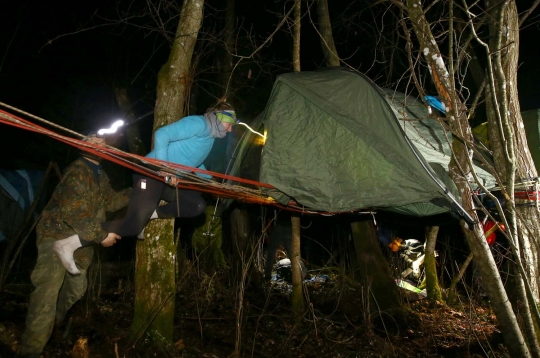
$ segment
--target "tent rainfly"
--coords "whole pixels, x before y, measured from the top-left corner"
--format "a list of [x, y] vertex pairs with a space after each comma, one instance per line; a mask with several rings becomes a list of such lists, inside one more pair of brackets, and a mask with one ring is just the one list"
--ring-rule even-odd
[[[276, 187], [280, 192], [269, 191], [268, 195], [285, 204], [292, 199], [309, 209], [331, 212], [343, 212], [364, 209], [393, 211], [416, 216], [426, 216], [453, 211], [471, 220], [461, 206], [457, 190], [447, 173], [451, 152], [450, 147], [451, 137], [436, 120], [429, 118], [428, 111], [424, 105], [402, 94], [380, 89], [363, 75], [341, 68], [334, 68], [319, 71], [284, 74], [277, 78], [263, 116], [267, 137], [262, 154], [260, 180]], [[494, 184], [493, 177], [479, 167], [474, 167], [488, 188]]]
[[43, 172], [36, 170], [14, 170], [0, 169], [0, 242], [6, 240], [14, 235], [23, 223], [27, 212], [32, 204], [43, 180]]

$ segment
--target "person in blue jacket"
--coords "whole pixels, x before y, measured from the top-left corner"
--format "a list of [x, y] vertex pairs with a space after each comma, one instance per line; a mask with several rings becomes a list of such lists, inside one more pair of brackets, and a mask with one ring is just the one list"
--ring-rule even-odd
[[[225, 137], [227, 133], [232, 132], [232, 127], [237, 121], [234, 109], [231, 105], [225, 102], [221, 102], [202, 115], [196, 115], [185, 117], [178, 121], [158, 129], [154, 136], [154, 148], [146, 157], [172, 162], [205, 170], [203, 162], [209, 154], [215, 139]], [[195, 217], [203, 213], [207, 205], [200, 193], [190, 190], [178, 189], [162, 181], [138, 174], [133, 175], [133, 190], [125, 217], [120, 220], [105, 222], [102, 227], [122, 237], [129, 236], [141, 236], [144, 228], [150, 219], [182, 217], [186, 218]], [[167, 201], [166, 205], [158, 206], [161, 200]], [[211, 177], [203, 174], [198, 175], [205, 177]]]

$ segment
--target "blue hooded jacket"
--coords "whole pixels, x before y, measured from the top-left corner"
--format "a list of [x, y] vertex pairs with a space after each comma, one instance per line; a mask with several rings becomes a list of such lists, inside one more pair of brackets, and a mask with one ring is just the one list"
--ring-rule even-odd
[[[210, 134], [210, 130], [207, 120], [201, 115], [192, 115], [184, 118], [178, 121], [157, 130], [154, 135], [154, 149], [146, 155], [148, 157], [206, 170], [203, 163], [209, 154], [215, 139]], [[199, 176], [210, 178], [210, 176], [203, 174], [198, 174]]]

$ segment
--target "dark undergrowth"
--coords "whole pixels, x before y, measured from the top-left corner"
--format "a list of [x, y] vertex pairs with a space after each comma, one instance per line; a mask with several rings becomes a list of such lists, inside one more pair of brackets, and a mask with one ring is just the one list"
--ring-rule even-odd
[[[54, 357], [264, 357], [506, 357], [493, 313], [484, 301], [477, 305], [467, 302], [458, 307], [429, 306], [426, 300], [410, 300], [404, 295], [407, 323], [398, 322], [388, 313], [366, 313], [363, 290], [359, 285], [336, 275], [329, 282], [307, 283], [307, 312], [300, 319], [293, 319], [288, 298], [290, 287], [284, 282], [265, 282], [254, 278], [246, 288], [242, 317], [238, 321], [235, 285], [227, 272], [211, 276], [187, 267], [189, 273], [179, 285], [176, 300], [175, 330], [173, 343], [164, 349], [159, 349], [144, 335], [135, 339], [129, 338], [129, 329], [133, 312], [133, 287], [128, 268], [121, 270], [119, 264], [102, 265], [99, 280], [91, 281], [86, 297], [75, 305], [63, 326], [55, 330], [42, 356], [46, 358]], [[0, 315], [0, 357], [11, 357], [19, 349], [29, 297], [32, 287], [29, 282], [9, 283], [0, 295], [2, 307]], [[239, 352], [234, 351], [237, 341], [241, 342]], [[237, 326], [242, 334], [237, 336]]]

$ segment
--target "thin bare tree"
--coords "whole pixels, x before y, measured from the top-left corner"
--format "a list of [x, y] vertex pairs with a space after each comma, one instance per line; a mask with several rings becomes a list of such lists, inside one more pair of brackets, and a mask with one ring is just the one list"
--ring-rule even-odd
[[[303, 283], [301, 267], [301, 252], [300, 217], [297, 215], [291, 215], [292, 231], [292, 236], [291, 251], [290, 255], [292, 268], [292, 284], [293, 290], [291, 299], [293, 310], [297, 316], [302, 315], [305, 311], [303, 295]], [[296, 73], [301, 71], [300, 58], [300, 50], [301, 10], [301, 0], [295, 0], [293, 16], [294, 21], [293, 28], [293, 69]]]
[[331, 22], [328, 7], [328, 0], [317, 0], [317, 13], [318, 27], [320, 38], [322, 50], [324, 54], [325, 63], [326, 67], [339, 66], [340, 62], [335, 45], [333, 35]]

